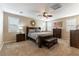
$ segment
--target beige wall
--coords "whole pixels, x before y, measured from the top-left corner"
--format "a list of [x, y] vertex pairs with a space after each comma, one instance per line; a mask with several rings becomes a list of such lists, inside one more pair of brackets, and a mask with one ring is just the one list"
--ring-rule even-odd
[[0, 50], [3, 44], [3, 13], [1, 9], [0, 12]]
[[[23, 24], [24, 26], [24, 31], [27, 31], [25, 30], [26, 26], [31, 26], [30, 21], [34, 19], [26, 17], [21, 16], [8, 13], [4, 12], [4, 26], [3, 24], [4, 28], [3, 26], [4, 30], [3, 29], [4, 33], [3, 38], [4, 36], [3, 40], [4, 38], [4, 43], [11, 42], [15, 42], [16, 40], [16, 33], [10, 32], [8, 32], [8, 16], [12, 16], [17, 17], [20, 19], [20, 24]], [[46, 21], [36, 20], [35, 19], [36, 23], [36, 27], [41, 27], [43, 31], [44, 29], [45, 31], [45, 24], [44, 26], [45, 22]]]
[[77, 20], [77, 24], [79, 25], [79, 16], [76, 16]]
[[66, 20], [63, 18], [60, 19], [55, 20], [52, 22], [62, 22], [62, 29], [61, 27], [62, 31], [62, 39], [67, 39], [65, 37], [67, 36], [65, 36], [67, 32], [66, 31], [66, 22], [65, 24]]
[[[3, 24], [4, 28], [4, 31], [3, 29], [4, 33], [3, 32], [4, 36], [3, 34], [4, 39], [3, 37], [5, 43], [8, 42], [15, 42], [16, 40], [16, 33], [14, 33], [8, 32], [8, 16], [12, 16], [10, 15], [17, 17], [21, 18], [20, 19], [20, 24], [23, 24], [24, 26], [24, 32], [25, 30], [26, 25], [27, 26], [31, 26], [30, 21], [34, 19], [26, 17], [25, 17], [12, 14], [4, 12], [4, 26]], [[71, 17], [67, 17], [63, 18], [55, 20], [55, 21], [60, 22], [62, 22], [62, 39], [67, 39], [65, 40], [70, 39], [70, 32], [66, 30], [66, 20], [70, 19], [68, 18], [73, 18]], [[45, 25], [45, 21], [39, 20], [35, 20], [36, 22], [36, 27], [41, 27], [43, 31], [44, 29], [45, 31], [46, 26]], [[72, 16], [76, 18], [77, 22], [78, 25], [79, 23], [79, 16]], [[52, 24], [54, 22], [53, 20]], [[50, 20], [50, 22], [51, 22], [51, 21]], [[51, 27], [50, 28], [51, 30]]]
[[70, 31], [67, 31], [66, 24], [66, 20], [69, 20], [71, 18], [75, 18], [77, 26], [78, 24], [79, 26], [79, 16], [74, 16], [70, 17], [67, 17], [55, 20], [58, 21], [62, 21], [63, 24], [62, 29], [62, 39], [70, 40]]
[[66, 20], [68, 20], [68, 18], [63, 18], [58, 20], [61, 20], [63, 24], [62, 25], [62, 39], [69, 40], [70, 38], [70, 33], [71, 32], [67, 31], [66, 26]]

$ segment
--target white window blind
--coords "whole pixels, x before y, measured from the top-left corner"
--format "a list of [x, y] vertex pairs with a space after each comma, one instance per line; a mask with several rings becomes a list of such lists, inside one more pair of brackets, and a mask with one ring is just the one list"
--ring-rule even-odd
[[76, 24], [77, 26], [76, 22], [76, 18], [74, 17], [70, 18], [69, 17], [66, 21], [66, 29], [67, 31], [72, 30], [76, 30]]
[[48, 31], [52, 31], [53, 27], [52, 25], [52, 21], [48, 21], [47, 24], [47, 29]]
[[19, 23], [19, 18], [18, 17], [10, 16], [8, 18], [8, 31], [11, 32], [17, 32], [19, 28], [18, 29]]

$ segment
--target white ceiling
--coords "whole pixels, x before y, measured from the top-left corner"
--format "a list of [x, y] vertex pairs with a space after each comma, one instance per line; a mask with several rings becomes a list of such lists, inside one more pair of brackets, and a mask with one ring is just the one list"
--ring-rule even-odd
[[[0, 4], [3, 10], [3, 11], [15, 14], [24, 16], [28, 17], [37, 18], [39, 14], [40, 14], [44, 11], [45, 11], [46, 8], [48, 12], [49, 10], [52, 15], [56, 12], [55, 11], [53, 8], [50, 7], [52, 7], [57, 3], [3, 3], [1, 4]], [[63, 4], [62, 3], [62, 5], [63, 5]]]
[[[56, 3], [4, 3], [0, 3], [0, 9], [1, 9], [6, 12], [15, 14], [24, 16], [33, 18], [39, 20], [37, 19], [41, 19], [40, 18], [38, 15], [42, 13], [43, 13], [43, 10], [44, 12], [46, 8], [49, 12], [50, 13], [54, 16], [50, 18], [51, 20], [58, 19], [64, 17], [72, 16], [77, 15], [79, 15], [79, 10], [78, 6], [79, 8], [79, 3], [58, 3], [61, 4], [62, 5], [61, 8], [60, 8], [56, 10], [54, 10], [53, 7], [57, 7], [53, 5], [58, 4]], [[24, 13], [19, 13], [22, 11]], [[52, 8], [51, 8], [51, 7], [52, 7]]]

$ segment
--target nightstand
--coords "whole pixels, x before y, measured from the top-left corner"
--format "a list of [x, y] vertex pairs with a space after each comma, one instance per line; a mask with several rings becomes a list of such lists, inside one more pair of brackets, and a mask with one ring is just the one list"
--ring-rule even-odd
[[16, 34], [16, 42], [25, 41], [25, 34]]

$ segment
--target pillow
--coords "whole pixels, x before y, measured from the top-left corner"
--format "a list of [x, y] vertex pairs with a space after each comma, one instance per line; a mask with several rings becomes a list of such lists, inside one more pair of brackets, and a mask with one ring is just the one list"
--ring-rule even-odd
[[30, 29], [29, 31], [30, 33], [35, 32], [35, 29]]
[[39, 32], [41, 31], [41, 29], [37, 29], [34, 31]]

